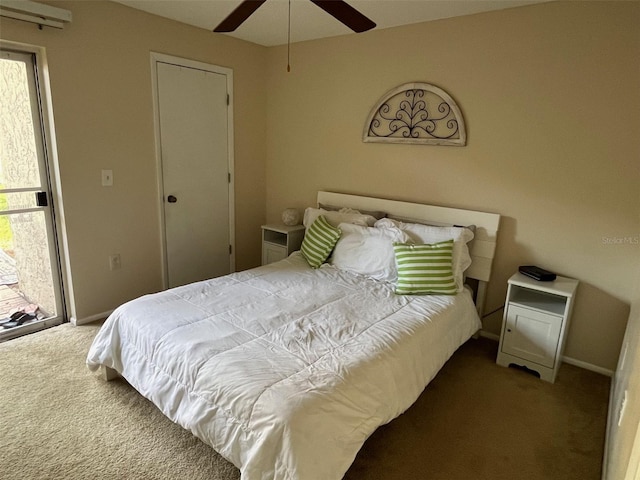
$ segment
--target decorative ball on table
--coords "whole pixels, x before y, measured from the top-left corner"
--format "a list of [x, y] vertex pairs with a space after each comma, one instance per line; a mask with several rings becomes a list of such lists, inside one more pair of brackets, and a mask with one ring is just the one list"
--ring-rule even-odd
[[297, 209], [293, 208], [286, 208], [282, 213], [282, 220], [285, 225], [290, 226], [294, 226], [300, 224], [301, 217], [300, 213]]

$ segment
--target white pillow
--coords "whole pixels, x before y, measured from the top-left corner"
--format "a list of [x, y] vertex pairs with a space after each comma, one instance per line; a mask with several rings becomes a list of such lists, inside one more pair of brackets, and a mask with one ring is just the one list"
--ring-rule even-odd
[[356, 211], [358, 213], [349, 212], [329, 211], [322, 209], [308, 207], [304, 213], [303, 223], [306, 228], [310, 227], [320, 215], [324, 215], [329, 224], [335, 227], [338, 227], [340, 223], [347, 223], [365, 226], [373, 226], [376, 221], [376, 218], [370, 215], [362, 214]]
[[366, 227], [342, 222], [339, 227], [343, 233], [336, 244], [329, 263], [342, 270], [367, 276], [380, 281], [393, 282], [397, 281], [397, 273], [393, 246], [393, 242], [405, 242], [410, 239], [398, 228], [378, 228]]
[[413, 243], [424, 244], [432, 244], [448, 240], [453, 238], [454, 243], [452, 265], [457, 291], [462, 292], [464, 281], [464, 272], [471, 264], [471, 260], [467, 243], [473, 239], [474, 235], [472, 230], [465, 227], [443, 226], [435, 226], [412, 223], [406, 223], [390, 219], [382, 219], [376, 222], [375, 226], [380, 229], [397, 228], [407, 234]]

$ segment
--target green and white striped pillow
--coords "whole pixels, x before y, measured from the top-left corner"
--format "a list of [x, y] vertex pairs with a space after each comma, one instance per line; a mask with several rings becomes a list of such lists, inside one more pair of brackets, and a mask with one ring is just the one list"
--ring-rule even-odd
[[319, 268], [329, 256], [341, 235], [341, 230], [329, 224], [324, 216], [321, 214], [307, 230], [301, 246], [301, 250], [302, 254], [312, 268]]
[[452, 269], [452, 257], [454, 244], [453, 239], [432, 244], [417, 244], [393, 243], [398, 276], [395, 292], [400, 295], [417, 294], [432, 294], [455, 295], [458, 291]]

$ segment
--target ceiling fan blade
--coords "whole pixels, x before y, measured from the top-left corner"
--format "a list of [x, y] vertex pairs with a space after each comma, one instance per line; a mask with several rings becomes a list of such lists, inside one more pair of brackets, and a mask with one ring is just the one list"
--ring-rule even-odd
[[212, 31], [219, 33], [231, 32], [238, 28], [241, 24], [263, 4], [267, 0], [244, 0]]
[[375, 28], [376, 24], [344, 1], [342, 0], [310, 0], [316, 5], [356, 32], [359, 33]]

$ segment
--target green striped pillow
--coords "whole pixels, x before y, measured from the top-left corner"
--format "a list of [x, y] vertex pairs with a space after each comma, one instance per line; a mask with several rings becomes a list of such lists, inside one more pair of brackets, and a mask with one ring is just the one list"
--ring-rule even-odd
[[306, 231], [301, 247], [302, 254], [312, 268], [319, 268], [329, 256], [341, 235], [341, 230], [329, 224], [324, 216], [320, 215]]
[[398, 275], [395, 292], [400, 295], [415, 294], [434, 294], [453, 295], [457, 293], [457, 287], [452, 269], [452, 256], [454, 243], [452, 239], [446, 241], [430, 244], [417, 244], [393, 243]]

